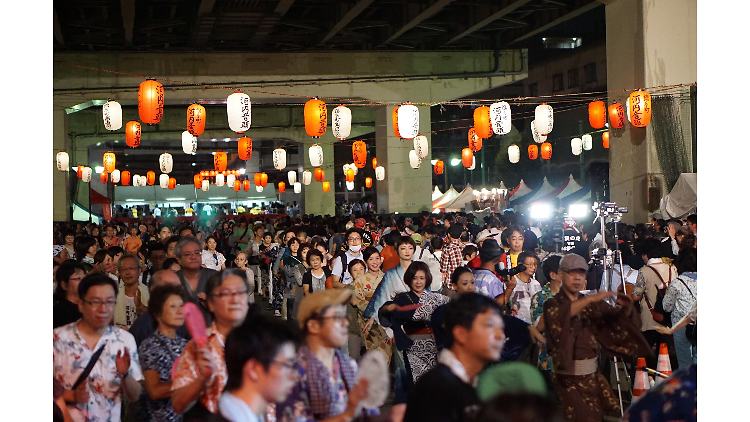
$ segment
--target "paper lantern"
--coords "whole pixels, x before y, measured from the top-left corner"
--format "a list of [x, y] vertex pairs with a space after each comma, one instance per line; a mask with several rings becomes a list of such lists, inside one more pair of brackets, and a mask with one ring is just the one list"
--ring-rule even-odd
[[417, 169], [420, 168], [422, 160], [418, 157], [416, 151], [414, 150], [410, 150], [409, 153], [409, 159], [410, 165], [413, 169]]
[[76, 171], [78, 179], [81, 179], [82, 177], [82, 171], [85, 166], [81, 165], [78, 166]]
[[528, 150], [528, 155], [530, 160], [536, 160], [538, 157], [538, 146], [534, 144], [535, 145], [529, 145]]
[[236, 91], [227, 97], [227, 109], [228, 123], [231, 130], [237, 133], [243, 133], [249, 129], [251, 124], [251, 106], [250, 97], [241, 91]]
[[354, 188], [355, 186], [353, 181], [351, 182], [347, 181], [346, 184], [346, 186], [347, 190], [351, 191], [355, 189]]
[[538, 130], [536, 125], [535, 120], [533, 120], [530, 126], [533, 138], [536, 143], [541, 143], [546, 141], [547, 137], [546, 135], [542, 135]]
[[200, 174], [196, 174], [195, 176], [194, 174], [194, 185], [196, 189], [200, 189], [202, 184], [202, 177]]
[[126, 124], [126, 144], [131, 147], [135, 148], [139, 146], [141, 141], [141, 124], [136, 121], [131, 121]]
[[471, 166], [473, 154], [470, 148], [464, 148], [462, 151], [462, 162], [463, 166], [467, 168]]
[[355, 141], [352, 146], [352, 152], [354, 164], [356, 168], [363, 168], [366, 166], [367, 156], [367, 152], [366, 143], [362, 141]]
[[608, 112], [610, 123], [611, 128], [618, 129], [623, 128], [624, 126], [626, 116], [625, 110], [622, 104], [618, 103], [612, 103], [608, 108]]
[[224, 186], [225, 181], [225, 177], [224, 174], [218, 173], [220, 174], [216, 174], [216, 184], [219, 188], [220, 187]]
[[627, 103], [629, 119], [632, 125], [636, 127], [645, 127], [650, 123], [651, 115], [651, 97], [649, 93], [639, 90], [630, 94]]
[[358, 169], [357, 166], [353, 163], [349, 163], [351, 164], [348, 164], [348, 168], [350, 168], [354, 171], [355, 177], [358, 173]]
[[582, 141], [583, 149], [588, 151], [592, 149], [592, 144], [593, 144], [592, 140], [592, 136], [590, 134], [586, 134], [581, 137]]
[[496, 102], [490, 106], [490, 116], [493, 132], [499, 135], [504, 135], [510, 132], [511, 128], [511, 114], [510, 105], [506, 102]]
[[141, 180], [140, 175], [136, 174], [132, 176], [132, 185], [135, 187], [140, 187], [141, 185]]
[[145, 123], [151, 125], [159, 123], [163, 116], [164, 106], [164, 89], [161, 83], [154, 80], [146, 80], [140, 84], [138, 95], [138, 109], [140, 120]]
[[398, 112], [398, 123], [399, 136], [404, 139], [410, 140], [417, 136], [419, 129], [419, 112], [417, 107], [408, 103], [399, 107]]
[[536, 127], [541, 135], [548, 135], [553, 129], [553, 110], [551, 106], [545, 103], [542, 103], [535, 108], [535, 113]]
[[607, 115], [606, 110], [606, 104], [602, 101], [594, 101], [589, 104], [588, 108], [589, 120], [590, 126], [595, 129], [599, 129], [603, 128], [606, 122]]
[[265, 187], [267, 186], [268, 179], [268, 175], [264, 172], [262, 174], [261, 172], [260, 185], [260, 186]]
[[126, 170], [121, 172], [121, 183], [123, 186], [127, 186], [130, 185], [131, 181], [131, 174], [130, 172]]
[[474, 152], [481, 150], [482, 146], [482, 139], [477, 135], [474, 126], [468, 130], [468, 141], [469, 149]]
[[[242, 182], [242, 187], [244, 191], [249, 191], [250, 187], [250, 183], [247, 179]], [[263, 187], [262, 185], [261, 187]]]
[[107, 101], [102, 108], [104, 125], [106, 129], [112, 131], [119, 130], [122, 126], [122, 110], [121, 106], [118, 102], [114, 101]]
[[372, 161], [372, 165], [373, 169], [376, 169], [377, 167], [377, 158], [373, 158]]
[[173, 168], [173, 158], [171, 154], [166, 152], [161, 154], [159, 158], [159, 163], [160, 171], [167, 174], [171, 172]]
[[304, 108], [304, 117], [306, 133], [313, 138], [317, 138], [324, 135], [326, 131], [327, 121], [327, 105], [316, 97], [314, 98], [306, 102]]
[[252, 156], [252, 140], [247, 137], [241, 137], [238, 141], [238, 155], [241, 160], [249, 160]]
[[489, 138], [493, 135], [493, 131], [492, 126], [490, 112], [490, 107], [484, 106], [475, 108], [473, 115], [474, 128], [477, 136], [484, 139]]
[[170, 179], [168, 174], [161, 173], [159, 179], [159, 183], [160, 187], [164, 189], [168, 188]]
[[228, 174], [226, 177], [226, 185], [231, 187], [233, 186], [236, 179], [236, 176], [233, 174]]
[[293, 170], [287, 173], [288, 177], [289, 184], [292, 185], [297, 182], [297, 172]]
[[468, 170], [473, 171], [476, 167], [476, 157], [474, 156], [472, 156], [472, 163]]
[[605, 149], [609, 149], [609, 144], [610, 136], [609, 131], [606, 131], [602, 133], [602, 138], [603, 146]]
[[278, 170], [283, 170], [286, 166], [286, 151], [281, 148], [276, 148], [273, 152], [273, 163], [274, 167]]
[[209, 180], [205, 179], [203, 180], [202, 181], [201, 190], [204, 191], [204, 192], [209, 190], [210, 184]]
[[150, 186], [154, 185], [155, 181], [155, 172], [151, 171], [148, 171], [146, 177], [147, 184]]
[[370, 188], [372, 187], [372, 178], [370, 177], [366, 177], [365, 180], [365, 187], [369, 189]]
[[398, 111], [400, 107], [401, 106], [397, 106], [393, 109], [392, 114], [392, 120], [394, 132], [394, 136], [400, 138], [401, 138], [399, 131], [398, 118]]
[[62, 151], [57, 153], [56, 158], [56, 165], [58, 170], [61, 171], [68, 171], [69, 169], [69, 156], [67, 152]]
[[214, 167], [216, 172], [221, 172], [226, 171], [227, 163], [227, 155], [224, 151], [219, 151], [214, 154]]
[[111, 182], [114, 183], [119, 183], [120, 181], [121, 173], [120, 175], [120, 170], [115, 169], [111, 174]]
[[442, 174], [444, 170], [444, 162], [441, 160], [437, 160], [434, 166], [434, 173], [438, 175]]
[[323, 170], [319, 168], [315, 168], [314, 172], [315, 180], [318, 181], [323, 181], [324, 179], [324, 172]]
[[182, 149], [185, 154], [195, 154], [197, 150], [197, 137], [191, 134], [187, 131], [182, 132]]
[[321, 146], [317, 144], [313, 144], [309, 149], [309, 156], [312, 167], [320, 167], [323, 162], [323, 150]]
[[254, 181], [256, 186], [260, 186], [261, 182], [261, 173], [255, 173], [254, 177]]
[[383, 181], [385, 178], [385, 170], [383, 166], [378, 166], [375, 170], [376, 180], [381, 181]]
[[335, 137], [340, 140], [345, 140], [349, 136], [351, 132], [352, 115], [350, 109], [342, 105], [340, 105], [332, 110], [332, 130]]
[[345, 171], [346, 181], [349, 182], [353, 182], [354, 178], [354, 170], [352, 169], [347, 169], [346, 173]]
[[577, 156], [581, 154], [583, 149], [583, 144], [581, 139], [579, 138], [573, 138], [571, 141], [571, 150], [573, 155]]
[[196, 103], [189, 106], [187, 110], [187, 131], [191, 134], [195, 136], [199, 136], [203, 133], [205, 129], [206, 117], [206, 112], [205, 108], [201, 105]]
[[140, 181], [140, 186], [146, 186], [147, 184], [147, 177], [145, 176], [140, 176], [141, 182]]
[[263, 192], [264, 188], [261, 186], [256, 186], [255, 189], [256, 187], [256, 192], [260, 193]]
[[322, 183], [322, 188], [325, 193], [329, 192], [330, 188], [330, 182], [326, 181]]
[[109, 176], [107, 172], [102, 172], [100, 175], [100, 180], [102, 184], [106, 184], [108, 182]]
[[116, 159], [115, 154], [112, 152], [107, 152], [103, 154], [103, 159], [102, 161], [104, 169], [104, 172], [109, 173], [110, 173], [115, 170]]
[[304, 170], [302, 176], [302, 183], [306, 186], [311, 184], [312, 178], [312, 174], [310, 171], [306, 170]]
[[552, 147], [551, 143], [547, 142], [544, 142], [541, 146], [541, 155], [542, 159], [547, 160], [551, 159], [552, 151]]
[[427, 138], [423, 135], [419, 135], [414, 138], [414, 150], [419, 158], [422, 159], [426, 158], [429, 152]]
[[294, 193], [297, 194], [301, 193], [302, 187], [301, 189], [302, 184], [299, 182], [297, 182], [292, 184]]
[[240, 180], [235, 180], [234, 185], [233, 184], [235, 192], [236, 191], [240, 191], [241, 187], [242, 184]]
[[278, 189], [279, 193], [285, 193], [286, 187], [285, 181], [284, 183], [283, 181], [278, 183]]
[[508, 147], [508, 149], [509, 161], [514, 164], [519, 162], [520, 158], [520, 149], [517, 145], [513, 144]]
[[170, 189], [175, 189], [176, 185], [176, 179], [174, 178], [169, 178], [168, 187]]

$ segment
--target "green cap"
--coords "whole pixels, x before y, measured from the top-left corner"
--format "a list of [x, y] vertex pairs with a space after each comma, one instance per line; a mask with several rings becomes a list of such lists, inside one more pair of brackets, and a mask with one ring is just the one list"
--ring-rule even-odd
[[521, 362], [508, 362], [495, 365], [482, 372], [479, 377], [476, 391], [481, 401], [486, 401], [502, 393], [535, 393], [543, 396], [547, 396], [547, 387], [544, 378], [538, 369], [529, 364]]

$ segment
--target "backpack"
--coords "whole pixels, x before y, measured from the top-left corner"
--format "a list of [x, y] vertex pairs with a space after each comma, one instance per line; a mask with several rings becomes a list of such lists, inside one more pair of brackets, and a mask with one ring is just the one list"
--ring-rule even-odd
[[[671, 313], [664, 310], [663, 305], [663, 301], [668, 285], [656, 269], [649, 265], [645, 265], [655, 273], [663, 284], [663, 289], [656, 286], [657, 290], [657, 295], [656, 302], [652, 305], [646, 292], [644, 292], [644, 298], [654, 320], [656, 322], [662, 325], [671, 326]], [[671, 271], [672, 267], [670, 265], [669, 270], [669, 277], [671, 280]]]

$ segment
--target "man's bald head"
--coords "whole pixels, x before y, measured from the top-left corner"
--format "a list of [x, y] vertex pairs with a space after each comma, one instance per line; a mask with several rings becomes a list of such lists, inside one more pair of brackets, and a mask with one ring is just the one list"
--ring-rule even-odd
[[179, 278], [175, 272], [171, 270], [161, 270], [156, 272], [153, 276], [153, 280], [150, 286], [150, 290], [153, 290], [156, 286], [163, 285], [174, 285], [181, 286], [181, 282]]

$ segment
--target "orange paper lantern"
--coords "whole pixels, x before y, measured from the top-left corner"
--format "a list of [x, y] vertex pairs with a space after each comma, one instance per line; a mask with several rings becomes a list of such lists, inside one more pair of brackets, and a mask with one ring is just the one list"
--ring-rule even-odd
[[266, 187], [268, 179], [268, 176], [265, 172], [261, 174], [261, 180], [260, 178], [261, 185], [262, 187]]
[[155, 172], [153, 171], [148, 171], [146, 177], [147, 175], [147, 184], [150, 186], [154, 185], [155, 181]]
[[473, 162], [473, 154], [470, 148], [464, 148], [462, 151], [462, 162], [463, 166], [467, 168], [471, 167], [471, 166]]
[[255, 173], [254, 177], [254, 181], [256, 186], [260, 186], [261, 184], [261, 174], [259, 173]]
[[528, 148], [528, 155], [530, 160], [534, 160], [538, 158], [538, 146], [534, 144], [535, 145], [530, 145]]
[[478, 136], [474, 127], [469, 129], [468, 136], [468, 144], [471, 151], [475, 152], [481, 150], [482, 146], [482, 138]]
[[115, 170], [116, 158], [114, 153], [112, 152], [108, 152], [103, 155], [103, 163], [104, 171], [107, 173], [111, 173]]
[[401, 106], [397, 106], [393, 109], [392, 116], [392, 120], [393, 124], [394, 134], [397, 138], [400, 138], [400, 135], [398, 127], [398, 110]]
[[77, 168], [77, 175], [78, 179], [82, 179], [82, 171], [85, 166], [79, 165]]
[[242, 182], [242, 186], [244, 191], [249, 191], [250, 187], [250, 183], [247, 179]]
[[241, 182], [239, 180], [235, 180], [234, 186], [234, 190], [237, 191], [239, 191], [241, 188]]
[[365, 180], [365, 187], [367, 188], [371, 188], [372, 186], [372, 178], [370, 177], [366, 177]]
[[[221, 152], [216, 152], [214, 156], [214, 163], [215, 171], [220, 172], [225, 171], [227, 166], [227, 154], [224, 152], [219, 151]], [[215, 172], [213, 175], [215, 176]]]
[[490, 108], [486, 106], [482, 106], [476, 108], [473, 115], [474, 127], [477, 136], [484, 139], [489, 138], [493, 135], [490, 114]]
[[355, 141], [352, 146], [352, 151], [354, 163], [357, 168], [363, 168], [366, 166], [367, 152], [366, 147], [366, 143], [362, 141]]
[[629, 113], [629, 117], [632, 125], [636, 127], [645, 127], [650, 123], [651, 115], [651, 98], [650, 94], [644, 91], [636, 91], [631, 93], [628, 100]]
[[373, 158], [372, 161], [372, 165], [373, 169], [376, 169], [377, 167], [377, 158]]
[[317, 138], [325, 134], [327, 125], [327, 105], [316, 97], [306, 102], [304, 108], [305, 129], [307, 134], [313, 138]]
[[163, 116], [164, 102], [164, 89], [161, 83], [154, 80], [146, 80], [140, 84], [138, 95], [138, 109], [140, 120], [145, 123], [151, 125], [159, 123]]
[[131, 176], [130, 172], [126, 170], [121, 172], [121, 183], [123, 186], [127, 186], [130, 185], [131, 180]]
[[174, 178], [169, 178], [168, 184], [168, 188], [171, 189], [175, 189], [176, 185], [176, 179]]
[[278, 183], [278, 189], [279, 193], [284, 193], [286, 189], [286, 185], [284, 181]]
[[622, 104], [618, 103], [612, 103], [608, 108], [608, 113], [611, 127], [615, 129], [619, 129], [624, 127], [626, 116], [625, 110]]
[[194, 185], [196, 189], [201, 189], [202, 185], [202, 177], [200, 174], [196, 174], [195, 176], [194, 174]]
[[238, 142], [238, 152], [240, 160], [247, 160], [251, 158], [252, 154], [252, 140], [247, 137], [241, 137]]
[[101, 183], [106, 184], [108, 181], [109, 176], [107, 172], [102, 172], [100, 175], [100, 177]]
[[188, 107], [187, 112], [187, 131], [191, 134], [195, 136], [199, 136], [203, 133], [205, 129], [206, 117], [206, 110], [202, 105], [198, 104], [193, 104]]
[[551, 143], [547, 142], [543, 142], [541, 146], [541, 153], [542, 159], [547, 160], [551, 159], [552, 151], [552, 147]]
[[355, 177], [354, 170], [350, 168], [346, 170], [346, 181], [349, 182], [353, 182], [354, 180], [354, 175]]
[[434, 172], [439, 175], [443, 173], [444, 169], [444, 162], [441, 160], [437, 160], [437, 161], [434, 167]]
[[330, 182], [326, 181], [322, 183], [322, 187], [324, 192], [329, 192], [330, 188]]
[[141, 124], [136, 121], [131, 121], [126, 124], [126, 144], [131, 147], [135, 148], [139, 146], [141, 141]]
[[602, 133], [602, 138], [603, 146], [605, 149], [609, 149], [609, 144], [610, 136], [609, 131], [606, 131]]
[[588, 108], [589, 120], [590, 126], [595, 129], [599, 129], [603, 128], [606, 122], [606, 107], [604, 101], [594, 101], [589, 104]]
[[314, 173], [314, 177], [316, 181], [321, 181], [321, 183], [324, 179], [324, 172], [323, 170], [319, 168], [315, 168]]

